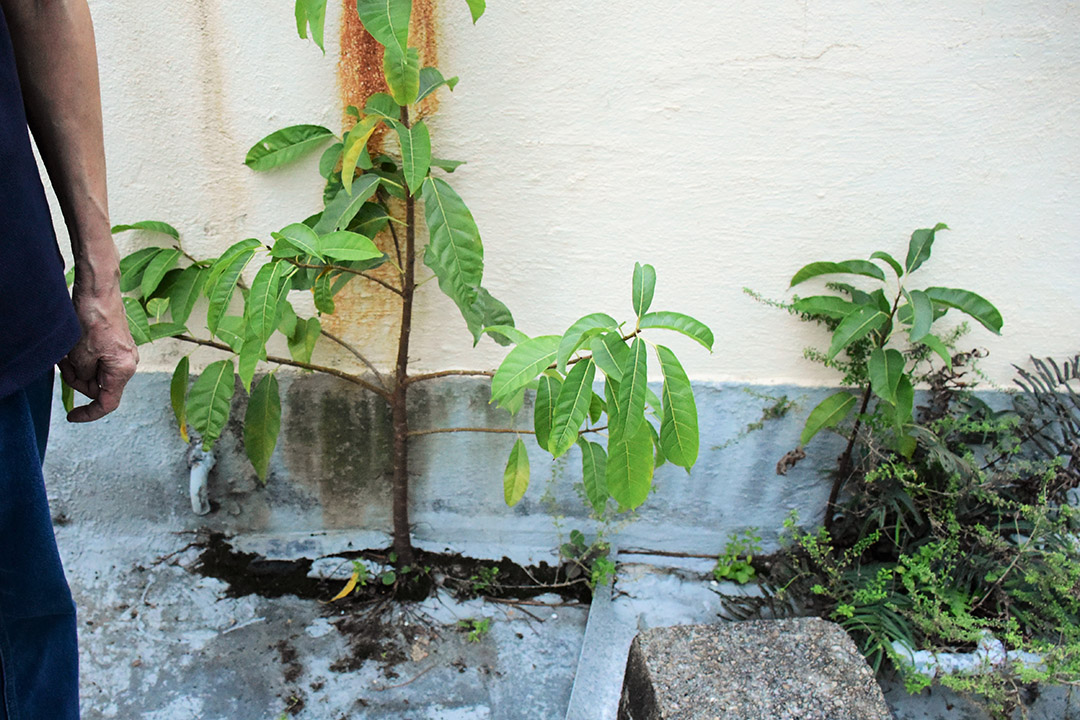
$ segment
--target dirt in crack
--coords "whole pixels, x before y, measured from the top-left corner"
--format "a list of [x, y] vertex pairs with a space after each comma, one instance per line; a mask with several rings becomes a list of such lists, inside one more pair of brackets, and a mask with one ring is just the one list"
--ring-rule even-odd
[[[564, 600], [588, 604], [591, 599], [591, 590], [575, 565], [567, 564], [554, 566], [544, 563], [526, 568], [505, 558], [498, 561], [477, 560], [457, 554], [439, 553], [417, 550], [414, 565], [408, 568], [396, 568], [393, 582], [383, 583], [377, 575], [357, 586], [352, 593], [334, 603], [337, 610], [366, 606], [381, 600], [418, 601], [431, 596], [441, 589], [459, 599], [482, 597], [497, 599], [528, 599], [547, 594], [556, 594]], [[331, 580], [309, 576], [314, 559], [273, 560], [254, 553], [245, 553], [235, 549], [224, 534], [212, 533], [201, 544], [204, 548], [194, 569], [200, 574], [220, 580], [228, 586], [224, 594], [231, 597], [252, 595], [275, 599], [289, 594], [304, 599], [327, 602], [342, 589], [344, 582], [339, 579]], [[345, 564], [352, 560], [361, 560], [391, 569], [394, 565], [390, 550], [365, 550], [339, 553], [331, 556]]]

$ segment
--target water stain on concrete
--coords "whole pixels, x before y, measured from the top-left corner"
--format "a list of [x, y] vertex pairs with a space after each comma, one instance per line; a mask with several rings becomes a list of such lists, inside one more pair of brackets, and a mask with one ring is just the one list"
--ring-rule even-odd
[[283, 459], [297, 483], [309, 487], [318, 497], [325, 528], [350, 528], [379, 525], [387, 522], [390, 497], [392, 434], [388, 407], [381, 399], [337, 378], [314, 376], [290, 385], [285, 406], [290, 409], [283, 418], [282, 447]]

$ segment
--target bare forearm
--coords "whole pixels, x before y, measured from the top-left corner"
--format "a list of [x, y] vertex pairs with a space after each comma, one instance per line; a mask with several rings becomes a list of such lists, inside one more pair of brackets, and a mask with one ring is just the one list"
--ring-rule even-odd
[[76, 266], [77, 292], [95, 295], [114, 292], [118, 281], [118, 259], [109, 228], [99, 82], [93, 28], [86, 0], [0, 0], [11, 30], [29, 123], [58, 197], [70, 238]]

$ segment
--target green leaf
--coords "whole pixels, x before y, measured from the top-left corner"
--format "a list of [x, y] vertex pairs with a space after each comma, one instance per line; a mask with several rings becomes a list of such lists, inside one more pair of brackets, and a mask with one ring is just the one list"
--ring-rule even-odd
[[140, 281], [140, 290], [144, 298], [149, 298], [157, 288], [164, 277], [177, 263], [182, 254], [178, 249], [163, 249], [154, 256], [146, 266]]
[[914, 290], [907, 294], [913, 312], [909, 339], [913, 342], [917, 342], [929, 333], [934, 319], [934, 309], [932, 300], [924, 291]]
[[326, 149], [320, 158], [319, 165], [319, 173], [325, 179], [329, 180], [334, 176], [338, 164], [342, 157], [344, 146], [343, 142], [337, 142]]
[[413, 104], [418, 96], [420, 82], [419, 77], [420, 65], [419, 56], [417, 48], [411, 47], [405, 51], [401, 51], [394, 45], [386, 48], [383, 67], [385, 78], [392, 97], [399, 105], [405, 106]]
[[929, 348], [939, 356], [950, 370], [952, 369], [952, 359], [949, 350], [944, 343], [937, 337], [929, 334], [920, 338], [919, 342]]
[[389, 51], [392, 46], [403, 52], [407, 47], [412, 0], [357, 0], [357, 9], [358, 15], [365, 29], [372, 37]]
[[608, 429], [612, 439], [622, 439], [634, 436], [644, 421], [644, 416], [647, 380], [647, 346], [641, 338], [635, 338], [623, 365], [618, 398], [618, 405], [620, 412], [617, 425]]
[[[473, 337], [475, 346], [488, 329], [491, 338], [500, 345], [506, 346], [515, 343], [515, 338], [520, 340], [520, 336], [514, 333], [504, 333], [492, 328], [513, 328], [514, 322], [512, 315], [506, 305], [494, 297], [484, 287], [478, 287], [475, 292], [475, 296], [471, 304], [464, 304], [466, 293], [453, 298], [458, 305]], [[448, 286], [441, 277], [438, 284], [445, 291]]]
[[169, 308], [171, 317], [174, 322], [183, 324], [187, 322], [196, 301], [202, 293], [208, 274], [208, 272], [196, 265], [192, 265], [182, 271], [171, 288], [169, 294]]
[[240, 379], [245, 392], [250, 392], [252, 383], [259, 361], [266, 355], [265, 348], [265, 342], [259, 338], [249, 325], [245, 330], [244, 340], [238, 355], [237, 375]]
[[204, 291], [209, 298], [212, 287], [220, 276], [233, 260], [247, 252], [263, 248], [263, 244], [258, 240], [253, 238], [249, 238], [238, 242], [231, 246], [215, 260], [210, 265], [206, 282], [204, 286]]
[[62, 403], [65, 413], [69, 413], [74, 409], [75, 405], [74, 389], [70, 386], [61, 378], [60, 380], [61, 388], [61, 397]]
[[281, 402], [278, 382], [274, 374], [268, 374], [257, 383], [248, 403], [244, 424], [244, 442], [246, 454], [254, 467], [260, 480], [265, 483], [268, 474], [269, 462], [276, 445], [281, 425]]
[[871, 277], [882, 281], [886, 278], [881, 268], [869, 261], [861, 260], [849, 260], [841, 262], [817, 262], [809, 264], [800, 269], [793, 277], [789, 287], [793, 287], [811, 278], [829, 274], [856, 274]]
[[427, 127], [423, 121], [419, 121], [410, 128], [400, 123], [394, 127], [399, 141], [402, 159], [402, 168], [406, 181], [411, 193], [415, 195], [418, 191], [421, 184], [427, 176], [430, 170], [431, 152], [430, 134]]
[[899, 430], [912, 419], [914, 404], [914, 390], [913, 385], [910, 379], [907, 375], [902, 375], [897, 387], [895, 408], [896, 407], [895, 423], [898, 430]]
[[453, 173], [457, 168], [466, 163], [466, 161], [447, 160], [433, 157], [430, 164], [449, 173]]
[[168, 300], [162, 297], [154, 297], [146, 301], [145, 306], [148, 316], [158, 322], [168, 307]]
[[352, 262], [379, 259], [384, 258], [384, 253], [375, 246], [371, 239], [360, 234], [348, 231], [336, 231], [322, 236], [318, 242], [320, 253], [325, 257], [335, 261]]
[[1000, 335], [1003, 324], [1002, 316], [995, 306], [980, 296], [967, 290], [941, 287], [929, 287], [925, 291], [935, 304], [957, 309], [973, 318], [993, 333]]
[[666, 463], [667, 459], [665, 455], [661, 444], [660, 437], [656, 429], [651, 422], [646, 421], [646, 425], [649, 431], [654, 447], [654, 469], [658, 469]]
[[894, 271], [898, 278], [902, 277], [904, 273], [903, 269], [899, 263], [889, 254], [883, 251], [876, 251], [869, 256], [873, 259], [879, 259], [887, 263]]
[[501, 403], [500, 407], [508, 412], [511, 416], [515, 416], [520, 411], [524, 404], [524, 398], [527, 387], [522, 387], [515, 393]]
[[245, 308], [245, 315], [249, 330], [259, 342], [265, 344], [277, 327], [279, 319], [278, 315], [284, 274], [287, 267], [283, 262], [270, 262], [260, 268], [252, 284]]
[[500, 365], [492, 379], [491, 387], [492, 401], [499, 403], [530, 383], [553, 362], [561, 338], [557, 334], [532, 338], [514, 347]]
[[528, 488], [530, 473], [530, 468], [528, 456], [524, 442], [518, 437], [510, 453], [503, 477], [504, 491], [504, 498], [507, 505], [512, 507], [520, 501]]
[[652, 301], [655, 288], [656, 274], [654, 267], [647, 264], [643, 266], [639, 263], [635, 263], [632, 285], [632, 300], [635, 313], [639, 318], [646, 313]]
[[812, 410], [806, 422], [799, 444], [805, 445], [822, 429], [834, 427], [845, 419], [854, 407], [857, 401], [855, 396], [847, 392], [840, 392], [830, 396], [824, 400]]
[[135, 299], [128, 297], [124, 297], [123, 302], [130, 331], [137, 346], [151, 341], [148, 318], [144, 309]]
[[827, 356], [830, 361], [844, 348], [885, 324], [888, 320], [888, 316], [875, 307], [863, 306], [845, 318], [834, 331], [831, 344]]
[[593, 313], [580, 318], [572, 324], [563, 336], [557, 355], [557, 367], [560, 372], [565, 373], [567, 361], [580, 346], [604, 330], [615, 330], [618, 326], [617, 320], [604, 313]]
[[324, 35], [326, 0], [296, 0], [295, 13], [299, 37], [306, 39], [308, 26], [310, 25], [312, 41], [325, 53], [324, 40]]
[[607, 487], [606, 474], [606, 465], [607, 457], [604, 449], [600, 444], [588, 442], [582, 438], [578, 440], [578, 444], [582, 451], [582, 473], [585, 496], [593, 509], [598, 515], [604, 511], [609, 495]]
[[179, 240], [180, 235], [177, 229], [171, 225], [167, 223], [159, 221], [140, 221], [135, 223], [116, 225], [111, 228], [111, 234], [117, 234], [124, 231], [137, 230], [141, 230], [162, 233], [168, 235], [177, 240]]
[[187, 430], [187, 418], [186, 400], [188, 388], [190, 363], [189, 356], [184, 356], [178, 363], [173, 373], [170, 385], [170, 402], [177, 422], [180, 435], [184, 442], [190, 442]]
[[699, 321], [689, 316], [675, 312], [662, 311], [649, 313], [642, 316], [639, 321], [640, 329], [655, 328], [672, 330], [683, 334], [695, 340], [711, 351], [714, 341], [713, 333], [708, 327]]
[[420, 70], [419, 81], [420, 85], [417, 102], [422, 100], [444, 84], [452, 91], [458, 82], [459, 78], [455, 76], [448, 79], [445, 78], [437, 68], [431, 67], [425, 67]]
[[544, 373], [539, 378], [534, 407], [534, 427], [537, 444], [546, 450], [549, 446], [549, 440], [554, 421], [556, 403], [562, 384], [560, 379], [552, 374]]
[[242, 348], [246, 331], [246, 322], [244, 318], [239, 316], [227, 316], [221, 317], [216, 335], [226, 343], [234, 353], [239, 353]]
[[313, 296], [315, 307], [320, 313], [333, 315], [336, 309], [334, 299], [334, 294], [331, 285], [331, 278], [327, 275], [320, 275], [317, 279], [313, 288]]
[[283, 295], [280, 303], [279, 312], [279, 320], [278, 329], [286, 338], [290, 338], [295, 334], [297, 326], [298, 318], [292, 305], [287, 299], [287, 295]]
[[510, 340], [510, 344], [520, 344], [529, 340], [527, 335], [513, 326], [497, 325], [485, 327], [481, 330], [481, 334], [490, 334], [493, 338], [500, 335]]
[[[216, 335], [220, 321], [227, 311], [242, 272], [254, 255], [255, 251], [252, 247], [230, 257], [230, 261], [215, 274], [217, 263], [211, 270], [212, 284], [208, 284], [209, 304], [207, 314], [207, 326], [212, 335]], [[222, 260], [227, 256], [223, 255]]]
[[[462, 200], [447, 183], [440, 179], [428, 177], [422, 186], [422, 198], [431, 240], [425, 252], [425, 263], [438, 275], [440, 288], [459, 306], [467, 322], [475, 325], [477, 312], [472, 310], [477, 301], [477, 295], [483, 272], [483, 248], [478, 229], [472, 216]], [[474, 330], [474, 338], [483, 325], [496, 324], [491, 322], [483, 322]]]
[[674, 353], [669, 348], [657, 345], [656, 351], [664, 378], [662, 393], [663, 411], [659, 436], [663, 456], [674, 464], [687, 469], [691, 468], [697, 460], [699, 449], [699, 433], [697, 409], [690, 381]]
[[294, 223], [287, 226], [277, 233], [272, 233], [273, 237], [279, 241], [283, 241], [295, 248], [304, 255], [313, 256], [320, 260], [325, 260], [319, 249], [319, 238], [317, 232], [303, 223]]
[[129, 292], [139, 287], [146, 268], [153, 259], [165, 249], [158, 247], [150, 247], [137, 251], [126, 256], [120, 261], [120, 291]]
[[608, 332], [592, 339], [590, 346], [594, 361], [607, 377], [619, 382], [623, 379], [623, 367], [630, 355], [630, 351], [625, 342], [617, 332]]
[[589, 420], [594, 424], [598, 423], [602, 415], [605, 411], [605, 404], [603, 398], [594, 392], [591, 399], [589, 409]]
[[[381, 116], [366, 116], [356, 123], [345, 138], [342, 165], [341, 178], [345, 192], [351, 195], [356, 169], [362, 153], [366, 150], [367, 143], [374, 131], [384, 121]], [[367, 186], [361, 190], [366, 192]], [[371, 197], [369, 193], [364, 199]]]
[[610, 495], [619, 503], [620, 509], [633, 509], [641, 505], [647, 498], [651, 488], [654, 469], [653, 445], [651, 435], [645, 423], [641, 423], [635, 434], [620, 441], [609, 443], [610, 454], [607, 460], [605, 470], [607, 489]]
[[794, 302], [792, 307], [799, 313], [822, 316], [838, 319], [844, 318], [857, 308], [856, 304], [839, 297], [821, 295], [802, 298]]
[[[620, 391], [619, 382], [615, 380], [610, 376], [606, 376], [604, 388], [605, 408], [609, 428], [616, 427], [621, 423], [620, 417], [622, 415], [619, 403], [619, 397]], [[609, 447], [614, 439], [609, 431]], [[626, 353], [629, 354], [629, 348]]]
[[334, 133], [325, 127], [314, 125], [296, 125], [279, 130], [265, 137], [253, 146], [247, 153], [245, 164], [257, 171], [265, 171], [294, 161], [322, 145], [328, 140], [334, 137]]
[[195, 381], [188, 396], [188, 418], [191, 425], [201, 436], [204, 449], [210, 449], [216, 441], [224, 428], [229, 416], [231, 400], [235, 390], [234, 375], [234, 366], [232, 360], [222, 360], [210, 364]]
[[909, 242], [909, 247], [906, 259], [905, 266], [908, 273], [914, 272], [930, 257], [932, 245], [937, 231], [949, 228], [943, 223], [939, 223], [932, 229], [919, 229], [914, 231]]
[[915, 387], [908, 376], [904, 375], [900, 377], [900, 383], [896, 385], [896, 411], [895, 422], [897, 431], [903, 431], [903, 426], [912, 421], [912, 414], [915, 410]]
[[187, 329], [183, 324], [168, 322], [161, 322], [149, 326], [149, 337], [151, 342], [168, 337], [174, 337], [186, 333]]
[[470, 10], [474, 25], [484, 13], [486, 9], [486, 0], [466, 0]]
[[401, 116], [400, 107], [391, 96], [385, 93], [375, 93], [369, 97], [364, 109], [364, 113], [368, 115], [377, 115], [392, 121], [397, 122]]
[[873, 392], [884, 401], [890, 404], [895, 404], [897, 388], [904, 373], [905, 362], [902, 354], [894, 349], [875, 348], [869, 357], [867, 364], [868, 375]]
[[879, 288], [873, 291], [870, 295], [871, 299], [876, 305], [878, 309], [887, 315], [891, 315], [892, 311], [892, 305], [886, 297], [884, 293], [884, 290]]
[[321, 333], [321, 325], [317, 317], [308, 319], [298, 319], [295, 334], [288, 339], [288, 347], [293, 360], [304, 363], [310, 363], [315, 345]]
[[391, 219], [387, 211], [379, 204], [375, 202], [364, 202], [356, 215], [348, 224], [347, 229], [373, 239], [387, 227]]
[[555, 411], [549, 442], [546, 446], [555, 458], [560, 457], [576, 444], [579, 430], [587, 417], [593, 392], [592, 388], [596, 367], [590, 359], [576, 364], [567, 376], [561, 387], [555, 405]]
[[352, 186], [352, 194], [343, 188], [338, 192], [326, 207], [313, 229], [315, 233], [320, 235], [339, 230], [346, 229], [378, 188], [381, 178], [374, 174], [365, 174], [356, 179]]

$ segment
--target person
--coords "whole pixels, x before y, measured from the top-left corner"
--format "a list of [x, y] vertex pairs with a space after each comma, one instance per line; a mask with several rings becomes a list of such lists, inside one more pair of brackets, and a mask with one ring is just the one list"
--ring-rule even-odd
[[[79, 717], [77, 646], [74, 607], [56, 547], [42, 474], [55, 364], [66, 382], [91, 400], [67, 414], [70, 422], [94, 421], [115, 409], [139, 359], [128, 328], [119, 289], [119, 263], [108, 220], [101, 110], [93, 28], [86, 0], [0, 0], [0, 720], [66, 720]], [[30, 142], [29, 127], [56, 192], [71, 242], [75, 273], [71, 297], [67, 294], [63, 266]]]

